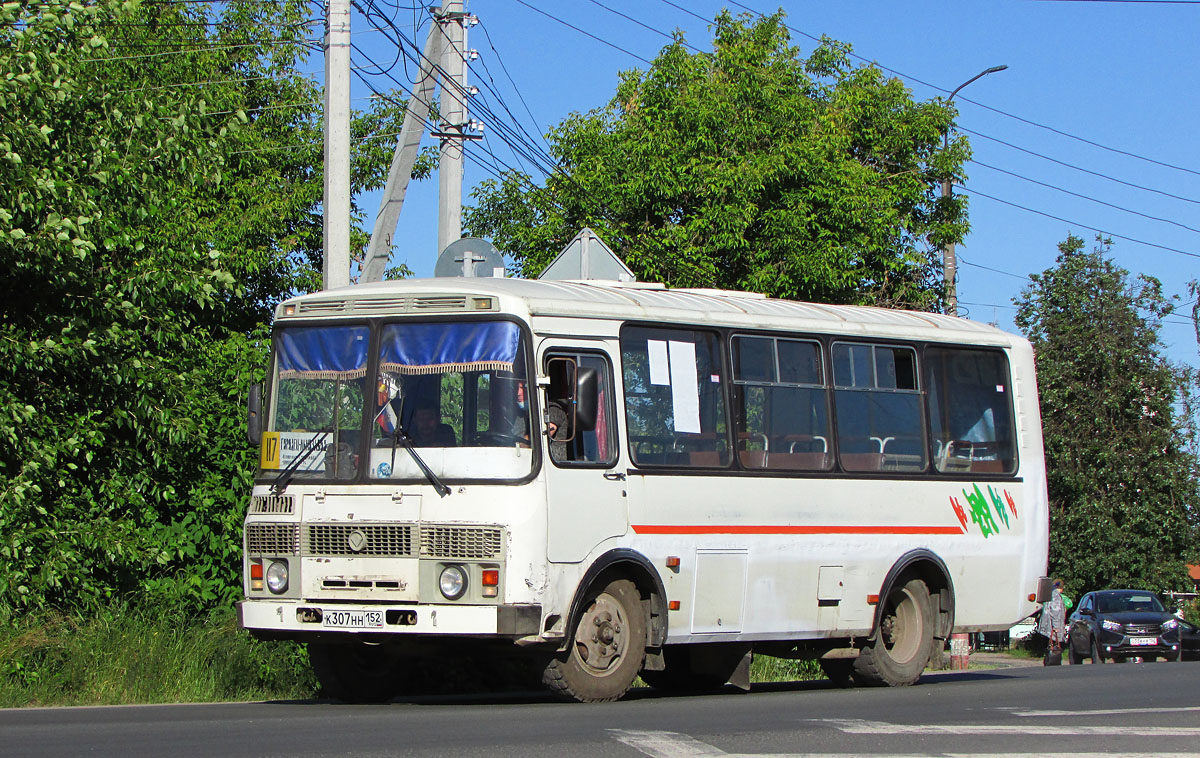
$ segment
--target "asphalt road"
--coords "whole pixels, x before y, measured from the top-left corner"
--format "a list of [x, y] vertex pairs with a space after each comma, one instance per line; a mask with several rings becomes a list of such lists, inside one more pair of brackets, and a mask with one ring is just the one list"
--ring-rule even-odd
[[541, 695], [406, 699], [375, 707], [312, 702], [0, 710], [0, 756], [66, 756], [75, 755], [234, 758], [238, 756], [612, 756], [620, 758], [680, 758], [684, 756], [1042, 756], [1200, 756], [1200, 662], [1015, 668], [929, 674], [912, 688], [837, 690], [822, 682], [756, 686], [749, 694], [730, 690], [706, 696], [662, 696], [651, 690], [637, 690], [621, 703], [595, 706], [557, 703]]

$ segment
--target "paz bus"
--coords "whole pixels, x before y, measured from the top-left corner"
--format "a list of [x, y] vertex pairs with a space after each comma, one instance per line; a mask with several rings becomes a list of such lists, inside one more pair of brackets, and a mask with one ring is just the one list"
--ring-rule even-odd
[[931, 313], [783, 301], [754, 294], [626, 282], [435, 278], [368, 284], [298, 296], [277, 306], [268, 381], [250, 395], [250, 436], [262, 450], [244, 529], [244, 598], [239, 604], [239, 624], [261, 638], [303, 641], [325, 693], [344, 700], [383, 700], [395, 696], [414, 657], [521, 656], [539, 669], [544, 684], [564, 698], [593, 703], [621, 698], [638, 678], [667, 691], [734, 685], [747, 687], [751, 655], [815, 659], [836, 683], [912, 684], [954, 633], [1001, 630], [1030, 615], [1047, 595], [1048, 505], [1033, 354], [1027, 341], [987, 325]]

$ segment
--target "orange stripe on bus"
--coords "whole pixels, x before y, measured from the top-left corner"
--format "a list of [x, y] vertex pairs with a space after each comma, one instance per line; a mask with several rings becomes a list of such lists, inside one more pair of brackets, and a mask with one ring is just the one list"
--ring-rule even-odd
[[819, 525], [799, 526], [775, 525], [633, 525], [631, 529], [640, 534], [837, 534], [933, 534], [960, 535], [966, 532], [958, 526], [892, 526], [858, 525], [826, 526]]

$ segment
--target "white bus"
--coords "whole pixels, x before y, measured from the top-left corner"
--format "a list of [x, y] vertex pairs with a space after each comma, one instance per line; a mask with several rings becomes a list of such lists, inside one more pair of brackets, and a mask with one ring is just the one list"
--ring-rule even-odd
[[261, 441], [261, 463], [245, 523], [244, 596], [239, 623], [261, 638], [304, 641], [325, 692], [349, 700], [388, 699], [401, 687], [411, 656], [525, 655], [542, 668], [542, 682], [569, 700], [604, 701], [621, 697], [639, 676], [654, 687], [681, 689], [747, 683], [750, 654], [816, 659], [834, 680], [903, 685], [915, 682], [952, 632], [1003, 630], [1031, 614], [1047, 594], [1048, 506], [1033, 356], [1027, 341], [989, 326], [936, 314], [790, 302], [739, 292], [670, 289], [658, 284], [437, 278], [362, 285], [297, 297], [277, 307], [267, 392], [251, 394], [251, 438]]

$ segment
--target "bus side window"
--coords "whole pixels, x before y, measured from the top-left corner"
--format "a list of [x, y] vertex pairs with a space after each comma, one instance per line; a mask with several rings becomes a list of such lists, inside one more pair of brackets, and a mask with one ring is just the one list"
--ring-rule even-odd
[[843, 469], [850, 471], [891, 471], [912, 472], [923, 471], [926, 466], [925, 429], [916, 370], [916, 353], [911, 347], [850, 343], [833, 343], [832, 352], [839, 456]]
[[826, 470], [832, 462], [828, 440], [828, 406], [820, 346], [818, 342], [769, 336], [735, 335], [731, 340], [733, 376], [734, 418], [738, 460], [745, 469]]
[[929, 412], [936, 468], [944, 473], [1012, 473], [1016, 466], [1015, 436], [1008, 364], [1004, 354], [994, 350], [930, 347], [925, 350], [925, 363], [929, 394]]
[[[583, 352], [573, 353], [557, 353], [547, 355], [546, 364], [551, 380], [546, 396], [547, 403], [557, 404], [567, 416], [568, 426], [559, 432], [555, 439], [563, 441], [547, 440], [551, 460], [558, 466], [587, 465], [595, 466], [610, 465], [616, 462], [615, 425], [613, 406], [614, 395], [612, 373], [609, 362], [603, 355]], [[584, 383], [594, 387], [596, 405], [594, 425], [589, 426], [578, 413], [571, 413], [570, 405], [580, 388], [563, 386], [572, 377], [590, 377], [594, 377], [594, 383], [590, 379]], [[564, 370], [569, 361], [574, 361], [574, 371]], [[547, 414], [557, 418], [557, 414], [548, 410]], [[578, 422], [575, 429], [570, 424]]]
[[665, 465], [687, 467], [725, 467], [731, 460], [722, 386], [723, 372], [719, 338], [714, 332], [676, 328], [657, 328], [628, 325], [621, 330], [621, 356], [625, 398], [625, 411], [631, 454], [635, 465]]

